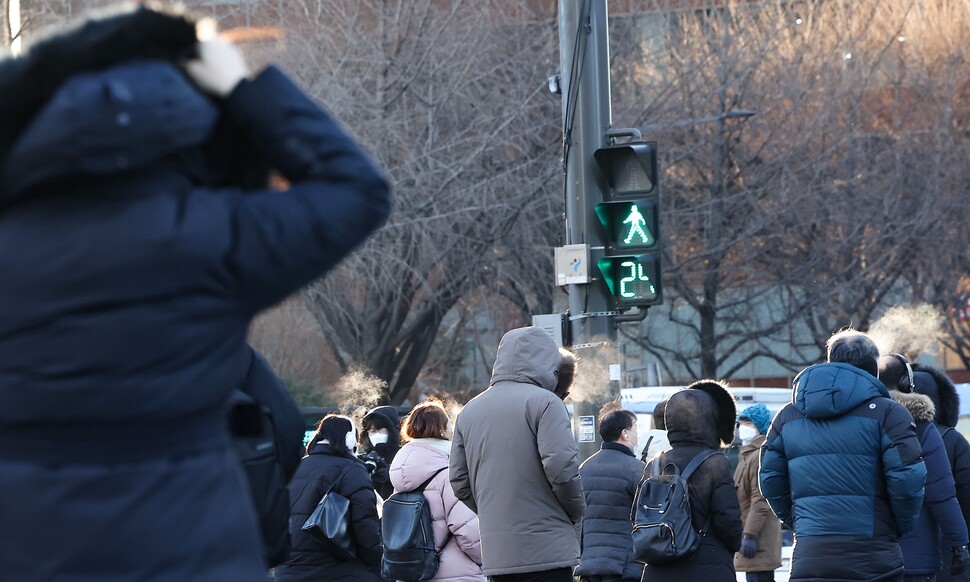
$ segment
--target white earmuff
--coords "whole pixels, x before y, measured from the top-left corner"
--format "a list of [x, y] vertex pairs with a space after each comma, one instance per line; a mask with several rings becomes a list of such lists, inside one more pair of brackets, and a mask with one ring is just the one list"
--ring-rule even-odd
[[351, 427], [350, 431], [346, 433], [345, 438], [345, 444], [348, 449], [353, 452], [358, 440], [358, 435], [356, 425], [352, 419], [346, 416], [339, 416], [346, 420], [350, 423]]

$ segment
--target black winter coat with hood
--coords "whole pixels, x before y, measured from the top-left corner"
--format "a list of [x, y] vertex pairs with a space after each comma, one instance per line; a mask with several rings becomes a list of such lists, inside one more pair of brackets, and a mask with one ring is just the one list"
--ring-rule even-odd
[[950, 467], [945, 455], [944, 443], [934, 422], [934, 405], [927, 395], [916, 393], [903, 393], [893, 389], [890, 393], [892, 398], [906, 407], [913, 417], [916, 424], [916, 433], [920, 440], [922, 457], [926, 468], [926, 477], [924, 502], [917, 522], [913, 530], [900, 537], [899, 545], [902, 552], [906, 575], [929, 575], [937, 572], [941, 564], [941, 557], [948, 554], [951, 547], [965, 545], [969, 542], [966, 524], [955, 496], [955, 488]]
[[[740, 549], [743, 524], [730, 461], [723, 455], [717, 454], [705, 461], [689, 478], [688, 489], [693, 525], [699, 531], [706, 531], [698, 550], [687, 558], [664, 565], [647, 565], [643, 574], [643, 582], [683, 582], [687, 581], [720, 582], [733, 582], [736, 578], [733, 562], [734, 553]], [[665, 424], [672, 449], [662, 454], [663, 462], [676, 464], [681, 473], [699, 452], [720, 448], [720, 441], [726, 444], [732, 441], [736, 412], [734, 399], [724, 386], [712, 381], [700, 381], [672, 395], [667, 402], [665, 413]]]
[[[913, 364], [915, 391], [926, 395], [932, 400], [935, 410], [934, 421], [942, 437], [944, 447], [956, 487], [956, 496], [965, 522], [970, 531], [970, 444], [961, 432], [955, 428], [959, 417], [960, 404], [957, 390], [951, 379], [942, 371], [934, 367], [918, 364]], [[880, 358], [880, 377], [886, 377], [887, 384], [892, 383], [901, 391], [906, 392], [911, 390], [909, 377], [896, 357], [887, 358]], [[943, 557], [944, 561], [942, 569], [937, 573], [938, 582], [970, 582], [970, 569], [957, 576], [951, 576], [948, 571], [951, 554], [944, 547]]]
[[[276, 568], [275, 579], [280, 582], [314, 582], [322, 580], [337, 582], [355, 582], [380, 581], [382, 548], [374, 487], [363, 463], [351, 455], [342, 455], [326, 443], [317, 443], [302, 461], [289, 486], [291, 500], [290, 529], [292, 548], [288, 562]], [[357, 549], [357, 560], [342, 562], [333, 557], [301, 528], [320, 500], [344, 469], [348, 470], [332, 490], [350, 500], [350, 527]]]
[[[27, 580], [56, 579], [242, 581], [265, 581], [258, 532], [242, 473], [231, 453], [225, 408], [231, 392], [241, 385], [252, 357], [245, 339], [252, 318], [326, 272], [383, 222], [389, 211], [389, 190], [380, 173], [347, 134], [276, 68], [268, 68], [218, 102], [198, 92], [176, 65], [195, 49], [195, 23], [140, 7], [55, 37], [18, 58], [0, 61], [0, 328], [0, 540], [0, 560], [5, 578]], [[279, 171], [290, 183], [289, 191], [243, 189], [211, 178], [207, 145], [220, 123], [235, 126], [239, 145]]]
[[[934, 367], [918, 364], [912, 364], [914, 390], [902, 357], [896, 354], [879, 358], [879, 376], [889, 388], [905, 392], [915, 391], [930, 397], [935, 408], [934, 421], [942, 437], [944, 447], [956, 487], [956, 496], [965, 522], [970, 531], [970, 444], [960, 431], [955, 428], [959, 418], [960, 402], [956, 388], [951, 379], [942, 371]], [[938, 582], [970, 582], [970, 569], [955, 577], [948, 574], [950, 554], [944, 550], [944, 566], [937, 574]]]

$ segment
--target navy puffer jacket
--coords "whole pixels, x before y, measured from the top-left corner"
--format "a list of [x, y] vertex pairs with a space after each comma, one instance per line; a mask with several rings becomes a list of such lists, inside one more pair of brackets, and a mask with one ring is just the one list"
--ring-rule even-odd
[[289, 181], [288, 191], [203, 187], [172, 154], [163, 123], [134, 101], [161, 83], [186, 85], [177, 66], [151, 60], [74, 77], [69, 89], [58, 94], [10, 151], [21, 160], [47, 156], [52, 162], [43, 174], [21, 164], [4, 164], [0, 193], [0, 453], [0, 539], [17, 541], [0, 545], [3, 576], [14, 579], [265, 581], [257, 528], [242, 474], [230, 451], [225, 408], [231, 392], [241, 385], [252, 357], [245, 342], [251, 318], [325, 273], [382, 224], [390, 210], [388, 186], [371, 161], [340, 127], [275, 67], [241, 83], [219, 108], [220, 115], [241, 129], [246, 142]]
[[934, 407], [930, 397], [917, 393], [907, 394], [892, 390], [892, 398], [904, 405], [914, 418], [922, 449], [922, 455], [927, 471], [923, 509], [914, 530], [902, 536], [899, 542], [903, 555], [906, 575], [935, 574], [941, 566], [944, 553], [949, 553], [949, 548], [966, 545], [968, 541], [967, 529], [956, 495], [954, 482], [942, 438], [934, 422]]
[[[941, 433], [946, 453], [956, 486], [956, 494], [965, 522], [970, 530], [970, 444], [961, 432], [955, 428], [959, 417], [960, 402], [956, 388], [951, 379], [942, 371], [936, 368], [918, 364], [912, 365], [916, 373], [916, 391], [929, 396], [935, 405], [935, 421]], [[949, 575], [950, 554], [944, 549], [944, 567], [937, 573], [938, 582], [970, 582], [970, 569], [956, 576]], [[919, 379], [923, 373], [932, 378], [933, 382], [923, 382]]]
[[637, 491], [637, 486], [643, 475], [644, 463], [637, 459], [628, 447], [614, 442], [604, 442], [601, 450], [586, 460], [579, 468], [587, 507], [582, 524], [582, 554], [575, 575], [632, 578], [639, 579], [643, 571], [643, 564], [636, 561], [633, 555], [631, 531], [631, 510]]
[[793, 403], [785, 406], [774, 418], [763, 446], [760, 479], [762, 491], [776, 515], [795, 531], [796, 541], [791, 580], [875, 580], [903, 572], [903, 562], [897, 539], [914, 526], [922, 504], [926, 471], [911, 415], [904, 407], [890, 399], [887, 388], [873, 376], [853, 366], [834, 362], [807, 367], [794, 379]]

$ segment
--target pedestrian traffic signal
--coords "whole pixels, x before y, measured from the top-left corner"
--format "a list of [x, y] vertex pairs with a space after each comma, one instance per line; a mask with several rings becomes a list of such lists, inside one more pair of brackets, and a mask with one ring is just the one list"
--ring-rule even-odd
[[616, 145], [598, 149], [594, 153], [594, 158], [606, 178], [607, 183], [611, 196], [626, 196], [631, 195], [638, 196], [654, 191], [657, 183], [657, 161], [656, 142], [635, 142], [620, 145]]
[[638, 306], [648, 306], [662, 303], [660, 265], [660, 258], [658, 253], [651, 253], [642, 255], [609, 256], [598, 259], [597, 266], [603, 275], [618, 308], [624, 308]]
[[627, 252], [651, 249], [657, 245], [658, 221], [658, 214], [659, 210], [656, 199], [634, 199], [636, 200], [603, 202], [596, 205], [595, 211], [606, 234], [606, 244], [616, 250]]
[[602, 202], [595, 205], [595, 212], [602, 228], [605, 256], [597, 260], [597, 265], [614, 299], [616, 309], [662, 304], [662, 291], [660, 261], [659, 200], [657, 189], [657, 152], [655, 142], [635, 142], [600, 148], [594, 152], [594, 158], [602, 173], [605, 185]]

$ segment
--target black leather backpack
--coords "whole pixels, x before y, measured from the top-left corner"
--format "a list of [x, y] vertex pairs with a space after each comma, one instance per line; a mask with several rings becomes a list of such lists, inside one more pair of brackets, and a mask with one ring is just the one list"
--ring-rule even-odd
[[[420, 582], [434, 578], [439, 566], [440, 553], [435, 544], [432, 526], [432, 517], [423, 491], [427, 486], [445, 467], [437, 471], [419, 487], [411, 491], [394, 493], [384, 501], [381, 528], [384, 551], [382, 562], [381, 574], [385, 578], [402, 582]], [[442, 550], [447, 543], [450, 534], [442, 545]]]
[[632, 533], [634, 554], [637, 560], [649, 564], [665, 564], [688, 556], [699, 548], [701, 537], [706, 534], [703, 527], [699, 532], [693, 528], [687, 483], [689, 478], [702, 463], [719, 452], [714, 449], [698, 453], [689, 463], [682, 474], [673, 463], [665, 463], [663, 453], [654, 459], [645, 469], [632, 510], [633, 529]]

